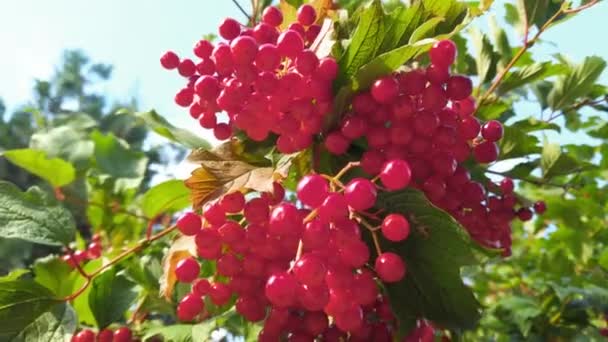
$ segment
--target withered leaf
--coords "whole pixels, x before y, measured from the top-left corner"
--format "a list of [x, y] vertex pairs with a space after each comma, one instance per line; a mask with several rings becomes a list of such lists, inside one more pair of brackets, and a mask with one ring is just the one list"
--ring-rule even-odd
[[159, 281], [160, 285], [160, 296], [170, 300], [177, 280], [175, 273], [175, 269], [178, 262], [183, 259], [196, 255], [196, 245], [193, 237], [189, 236], [181, 236], [173, 242], [169, 250], [163, 260], [163, 273]]

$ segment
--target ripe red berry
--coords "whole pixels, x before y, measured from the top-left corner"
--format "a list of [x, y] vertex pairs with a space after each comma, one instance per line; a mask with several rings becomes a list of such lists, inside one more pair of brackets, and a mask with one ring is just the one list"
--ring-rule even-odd
[[87, 254], [87, 258], [92, 260], [100, 257], [102, 253], [102, 245], [98, 242], [93, 242], [88, 245], [86, 252]]
[[176, 225], [180, 232], [185, 235], [190, 236], [196, 235], [200, 231], [202, 224], [200, 216], [192, 212], [188, 212], [183, 215], [177, 220]]
[[245, 203], [245, 198], [243, 194], [239, 191], [236, 191], [226, 194], [220, 199], [219, 204], [223, 211], [227, 213], [237, 213], [243, 210]]
[[406, 271], [406, 267], [404, 262], [400, 256], [394, 253], [390, 252], [386, 252], [377, 257], [375, 264], [375, 268], [376, 272], [381, 280], [388, 283], [400, 281], [405, 275]]
[[229, 124], [224, 123], [220, 123], [218, 124], [217, 124], [213, 131], [215, 138], [219, 140], [226, 140], [230, 138], [232, 134], [232, 129]]
[[341, 132], [346, 138], [354, 140], [362, 136], [366, 133], [367, 127], [367, 122], [359, 116], [353, 116], [344, 120], [341, 126]]
[[127, 327], [122, 327], [117, 329], [114, 333], [114, 337], [113, 342], [131, 342], [132, 340], [132, 334], [131, 330]]
[[183, 59], [179, 64], [178, 68], [178, 72], [181, 76], [188, 77], [193, 76], [196, 72], [196, 66], [192, 60], [188, 59]]
[[313, 220], [307, 223], [306, 223], [302, 238], [304, 245], [307, 249], [319, 249], [325, 247], [329, 239], [330, 233], [329, 227], [327, 223], [322, 222], [321, 220]]
[[331, 81], [335, 79], [337, 75], [338, 71], [338, 65], [335, 59], [331, 57], [325, 57], [320, 59], [316, 74], [315, 75], [319, 78], [326, 81]]
[[426, 72], [426, 77], [430, 83], [435, 85], [442, 86], [449, 80], [450, 76], [448, 67], [437, 65], [432, 64], [427, 67]]
[[490, 141], [480, 143], [473, 148], [473, 154], [477, 162], [482, 163], [489, 163], [493, 162], [497, 160], [499, 151], [498, 147], [495, 143]]
[[302, 284], [313, 286], [317, 286], [322, 284], [325, 278], [326, 272], [326, 267], [321, 259], [311, 254], [306, 254], [296, 261], [293, 267], [294, 277]]
[[256, 40], [252, 37], [246, 36], [240, 36], [231, 41], [230, 46], [234, 62], [240, 65], [246, 65], [252, 63], [255, 59], [257, 54], [258, 48]]
[[321, 30], [322, 26], [315, 24], [313, 24], [307, 28], [305, 35], [306, 40], [308, 44], [312, 44], [316, 39]]
[[456, 56], [457, 52], [457, 48], [455, 44], [450, 40], [442, 40], [435, 43], [432, 47], [429, 52], [431, 63], [442, 66], [447, 67], [454, 63]]
[[297, 282], [293, 276], [287, 273], [278, 273], [270, 276], [267, 281], [265, 287], [265, 294], [267, 298], [274, 306], [281, 307], [288, 307], [292, 305], [296, 302], [296, 293], [298, 286]]
[[239, 23], [235, 20], [231, 18], [227, 18], [220, 24], [219, 29], [219, 33], [221, 37], [227, 40], [231, 40], [237, 37], [241, 32], [241, 27]]
[[219, 94], [220, 88], [219, 82], [217, 78], [212, 76], [204, 75], [197, 79], [194, 85], [194, 90], [198, 96], [204, 99], [210, 100], [214, 98]]
[[504, 178], [500, 183], [500, 188], [503, 194], [510, 194], [513, 192], [514, 188], [514, 183], [512, 179], [510, 178]]
[[251, 322], [256, 322], [260, 321], [264, 319], [266, 315], [265, 304], [256, 297], [250, 295], [246, 295], [248, 296], [239, 297], [235, 303], [235, 307], [238, 313], [242, 315], [245, 319]]
[[542, 215], [546, 210], [546, 203], [543, 201], [538, 201], [534, 203], [533, 207], [536, 214]]
[[[183, 321], [191, 321], [202, 311], [204, 307], [204, 303], [201, 297], [197, 294], [193, 293], [190, 293], [183, 297], [178, 305], [177, 310], [178, 318]], [[116, 339], [116, 332], [115, 337]]]
[[329, 193], [329, 185], [327, 180], [320, 175], [314, 174], [304, 176], [298, 183], [297, 188], [297, 196], [300, 201], [304, 204], [310, 207], [315, 208], [321, 205]]
[[284, 202], [272, 209], [269, 220], [268, 231], [270, 234], [279, 236], [294, 235], [302, 231], [303, 227], [302, 218], [297, 208], [292, 203]]
[[353, 209], [357, 211], [363, 211], [372, 208], [376, 202], [377, 194], [376, 186], [369, 180], [364, 178], [354, 178], [346, 186], [344, 192], [344, 196], [348, 205]]
[[97, 336], [97, 342], [113, 342], [113, 333], [111, 330], [107, 329], [100, 330]]
[[471, 140], [477, 137], [480, 131], [481, 126], [479, 122], [476, 118], [472, 117], [466, 117], [461, 120], [459, 127], [459, 132], [462, 137], [467, 140]]
[[450, 100], [462, 100], [466, 98], [471, 95], [472, 91], [472, 83], [471, 79], [465, 76], [460, 75], [456, 75], [448, 78], [446, 90], [447, 95]]
[[398, 81], [402, 92], [406, 95], [418, 95], [422, 93], [426, 86], [427, 81], [425, 74], [422, 70], [414, 70], [406, 72], [400, 73], [398, 76]]
[[197, 42], [193, 49], [194, 54], [198, 57], [202, 59], [207, 59], [210, 57], [214, 47], [212, 43], [209, 41], [204, 39]]
[[333, 154], [337, 155], [341, 155], [345, 153], [348, 149], [350, 145], [350, 141], [339, 132], [332, 132], [326, 137], [325, 141], [325, 145], [328, 151]]
[[399, 84], [396, 79], [392, 76], [388, 76], [379, 79], [375, 81], [371, 88], [371, 94], [376, 102], [384, 104], [392, 102], [397, 96], [399, 92]]
[[319, 59], [313, 51], [306, 49], [299, 53], [296, 59], [295, 65], [297, 71], [301, 74], [306, 76], [313, 74], [319, 65]]
[[324, 222], [334, 222], [340, 219], [347, 217], [348, 213], [348, 208], [347, 203], [345, 198], [342, 194], [338, 193], [330, 193], [326, 198], [318, 209], [318, 218]]
[[81, 331], [74, 336], [74, 342], [94, 342], [95, 340], [95, 334], [92, 330], [86, 329]]
[[495, 120], [491, 120], [484, 124], [481, 130], [481, 133], [484, 139], [488, 141], [493, 142], [497, 141], [501, 139], [503, 135], [503, 127], [501, 123]]
[[384, 237], [391, 241], [397, 242], [406, 239], [409, 235], [410, 231], [410, 227], [409, 223], [406, 218], [399, 214], [390, 214], [384, 218], [381, 228]]
[[422, 97], [422, 103], [424, 108], [431, 111], [436, 112], [444, 108], [447, 103], [447, 96], [444, 89], [440, 86], [434, 84], [430, 84], [423, 92]]
[[316, 11], [313, 6], [312, 6], [308, 4], [304, 4], [299, 7], [299, 8], [297, 12], [297, 19], [299, 23], [305, 26], [309, 26], [313, 24], [316, 20], [317, 14], [316, 16]]
[[211, 299], [214, 304], [220, 306], [226, 304], [230, 299], [232, 295], [231, 290], [229, 286], [223, 283], [212, 283], [210, 290], [209, 295]]
[[293, 30], [286, 30], [280, 34], [277, 40], [277, 46], [278, 50], [281, 55], [286, 57], [295, 58], [304, 48], [304, 42], [302, 36], [297, 32]]
[[175, 274], [178, 281], [182, 282], [189, 283], [193, 281], [198, 277], [200, 270], [200, 266], [198, 262], [193, 257], [189, 257], [179, 261], [176, 266], [175, 270]]
[[177, 68], [179, 66], [180, 62], [179, 58], [177, 54], [171, 51], [167, 51], [166, 53], [162, 55], [160, 60], [161, 64], [164, 68], [169, 70]]
[[179, 106], [186, 107], [190, 106], [193, 102], [194, 94], [193, 90], [190, 88], [183, 88], [176, 94], [174, 99], [175, 101]]
[[533, 212], [528, 208], [523, 207], [525, 208], [521, 208], [517, 211], [517, 215], [521, 221], [527, 221], [531, 220], [533, 216]]
[[262, 14], [262, 21], [272, 26], [277, 27], [281, 24], [283, 20], [283, 16], [281, 11], [278, 8], [271, 6], [265, 8]]
[[206, 295], [210, 292], [211, 285], [207, 279], [201, 278], [196, 280], [195, 280], [192, 286], [192, 292], [196, 294], [201, 297], [205, 296]]
[[384, 164], [380, 173], [380, 179], [382, 183], [387, 189], [392, 191], [404, 189], [410, 182], [411, 178], [411, 170], [409, 165], [406, 161], [398, 159], [394, 159], [389, 161]]

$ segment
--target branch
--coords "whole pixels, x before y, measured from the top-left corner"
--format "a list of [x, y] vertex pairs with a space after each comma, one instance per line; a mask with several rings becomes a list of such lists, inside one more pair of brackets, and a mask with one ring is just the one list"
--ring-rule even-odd
[[[566, 191], [570, 186], [567, 184], [560, 184], [533, 179], [525, 178], [521, 178], [513, 177], [513, 178], [532, 184], [540, 186], [550, 186], [560, 188], [565, 190]], [[510, 177], [510, 176], [502, 172], [495, 171], [487, 169], [484, 171], [487, 173], [503, 176], [506, 177]]]

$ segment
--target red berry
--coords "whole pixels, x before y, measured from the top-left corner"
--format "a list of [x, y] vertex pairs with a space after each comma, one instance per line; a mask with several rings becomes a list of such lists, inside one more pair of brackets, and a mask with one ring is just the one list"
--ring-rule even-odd
[[188, 59], [183, 59], [180, 63], [178, 67], [178, 72], [181, 76], [188, 77], [193, 76], [196, 72], [196, 66], [192, 60]]
[[546, 203], [543, 201], [538, 201], [534, 203], [533, 207], [536, 214], [542, 215], [546, 210]]
[[189, 257], [179, 261], [176, 266], [175, 271], [176, 276], [178, 281], [182, 282], [189, 283], [195, 280], [198, 276], [200, 272], [200, 266], [198, 262], [193, 257]]
[[215, 98], [219, 94], [220, 90], [220, 85], [218, 79], [212, 76], [207, 75], [203, 75], [197, 79], [194, 85], [194, 90], [198, 96], [202, 98], [207, 100], [211, 100]]
[[422, 97], [422, 103], [424, 108], [433, 112], [437, 112], [444, 108], [447, 103], [447, 96], [444, 89], [440, 86], [434, 84], [430, 84], [423, 92]]
[[102, 253], [102, 247], [100, 243], [98, 242], [93, 242], [88, 245], [87, 251], [86, 249], [87, 257], [87, 258], [92, 260], [100, 257]]
[[231, 299], [232, 293], [228, 285], [221, 283], [212, 283], [210, 290], [209, 295], [213, 303], [219, 306], [226, 304]]
[[319, 65], [319, 59], [313, 51], [309, 50], [302, 50], [297, 57], [295, 62], [296, 70], [301, 74], [306, 76], [313, 74]]
[[488, 141], [493, 142], [497, 141], [501, 139], [503, 135], [503, 127], [501, 123], [495, 120], [491, 120], [484, 124], [481, 130], [481, 133], [484, 139]]
[[409, 223], [406, 218], [399, 214], [390, 214], [384, 218], [381, 228], [383, 234], [388, 240], [396, 242], [402, 241], [408, 237], [410, 232], [410, 227]]
[[227, 40], [231, 40], [235, 38], [239, 35], [241, 31], [241, 27], [239, 23], [235, 20], [231, 18], [227, 18], [220, 24], [219, 29], [219, 33], [221, 37]]
[[322, 312], [317, 311], [315, 312], [306, 312], [304, 318], [304, 325], [307, 333], [313, 336], [317, 336], [324, 332], [328, 328], [329, 322], [328, 318], [326, 314]]
[[290, 235], [297, 235], [302, 231], [303, 227], [302, 218], [297, 208], [293, 204], [285, 202], [278, 205], [271, 212], [269, 220], [268, 232], [273, 235], [281, 236]]
[[329, 186], [328, 181], [321, 176], [316, 174], [305, 175], [298, 183], [297, 188], [297, 196], [300, 201], [304, 204], [310, 207], [315, 208], [321, 205], [329, 193]]
[[447, 82], [447, 95], [450, 100], [462, 100], [466, 98], [471, 95], [472, 91], [472, 83], [471, 79], [465, 76], [460, 75], [456, 75], [449, 78]]
[[242, 262], [236, 257], [236, 255], [231, 253], [227, 253], [220, 257], [217, 261], [216, 265], [217, 269], [217, 274], [225, 276], [230, 277], [238, 275], [241, 271]]
[[[178, 305], [177, 310], [178, 318], [183, 321], [191, 321], [202, 311], [204, 307], [204, 303], [201, 297], [197, 294], [193, 293], [190, 293], [183, 297]], [[116, 339], [116, 332], [115, 337]]]
[[348, 208], [347, 203], [345, 198], [342, 194], [336, 193], [330, 193], [318, 209], [318, 218], [324, 222], [333, 222], [340, 219], [347, 217], [348, 213]]
[[304, 4], [299, 7], [299, 8], [297, 12], [297, 19], [299, 23], [305, 26], [309, 26], [313, 24], [316, 20], [316, 11], [314, 7], [308, 4]]
[[306, 254], [299, 259], [294, 265], [292, 270], [293, 270], [295, 278], [302, 284], [312, 286], [316, 286], [321, 285], [324, 281], [326, 273], [326, 267], [321, 259], [311, 254]]
[[250, 296], [244, 296], [237, 299], [235, 305], [236, 311], [240, 314], [247, 320], [251, 322], [256, 322], [260, 321], [264, 319], [266, 315], [265, 305], [256, 297]]
[[381, 151], [373, 150], [369, 150], [364, 152], [361, 158], [361, 167], [367, 174], [372, 175], [376, 175], [380, 172], [385, 161], [385, 158]]
[[341, 127], [341, 132], [346, 138], [354, 140], [362, 136], [366, 133], [367, 127], [367, 122], [359, 116], [352, 116], [343, 121]]
[[332, 132], [326, 137], [325, 141], [325, 145], [328, 151], [333, 154], [337, 155], [341, 155], [345, 153], [348, 149], [350, 145], [350, 141], [339, 132]]
[[196, 235], [200, 230], [202, 228], [202, 224], [200, 216], [192, 212], [188, 212], [183, 215], [177, 220], [176, 225], [180, 232], [185, 235], [190, 236]]
[[196, 43], [196, 44], [193, 49], [194, 54], [198, 57], [202, 59], [207, 59], [210, 57], [214, 47], [212, 43], [210, 41], [206, 40], [203, 39]]
[[261, 198], [255, 198], [246, 203], [244, 210], [244, 215], [246, 219], [249, 223], [263, 223], [268, 219], [269, 211], [268, 205], [267, 201]]
[[177, 54], [171, 51], [167, 51], [166, 53], [162, 55], [160, 60], [161, 64], [164, 68], [169, 70], [177, 68], [179, 66], [180, 62], [179, 58]]
[[337, 75], [338, 71], [338, 65], [335, 59], [331, 57], [325, 57], [320, 59], [316, 74], [315, 75], [319, 78], [326, 81], [331, 81], [335, 79]]
[[81, 331], [74, 336], [74, 342], [94, 342], [95, 340], [95, 334], [92, 330], [86, 329]]
[[253, 32], [253, 36], [258, 44], [275, 44], [279, 34], [278, 30], [274, 27], [266, 23], [262, 22], [257, 24], [254, 28]]
[[292, 275], [285, 273], [278, 273], [269, 277], [265, 286], [265, 294], [268, 299], [274, 306], [281, 307], [288, 307], [292, 305], [296, 302], [296, 293], [298, 286], [297, 282]]
[[218, 124], [217, 124], [213, 131], [215, 138], [219, 140], [226, 140], [230, 138], [232, 134], [232, 129], [228, 124], [224, 123], [220, 123]]
[[283, 16], [281, 12], [278, 8], [271, 6], [265, 8], [262, 14], [262, 20], [263, 22], [275, 27], [280, 26], [283, 20]]
[[113, 342], [131, 342], [132, 340], [132, 334], [131, 330], [127, 327], [122, 327], [117, 329], [114, 333], [114, 337]]
[[353, 209], [357, 211], [363, 211], [372, 208], [376, 202], [377, 194], [376, 186], [369, 180], [364, 178], [354, 178], [346, 186], [344, 192], [344, 196], [348, 205]]
[[429, 56], [432, 64], [434, 64], [442, 66], [447, 67], [454, 63], [456, 56], [457, 52], [457, 48], [455, 44], [450, 40], [442, 40], [435, 43], [432, 47], [429, 52]]
[[406, 272], [406, 268], [405, 264], [400, 256], [394, 253], [390, 252], [386, 252], [377, 257], [375, 264], [375, 269], [378, 275], [381, 280], [388, 283], [400, 281], [404, 277]]
[[500, 188], [503, 194], [509, 194], [513, 192], [514, 188], [514, 183], [512, 179], [510, 178], [504, 178], [500, 183]]
[[107, 329], [100, 330], [97, 336], [97, 342], [113, 342], [113, 333], [111, 330]]
[[211, 285], [207, 279], [200, 278], [202, 279], [199, 279], [195, 280], [192, 286], [192, 291], [193, 293], [198, 295], [198, 296], [202, 297], [206, 295], [210, 292]]
[[255, 62], [256, 66], [260, 69], [266, 71], [274, 71], [279, 67], [280, 63], [280, 55], [279, 51], [275, 45], [269, 44], [264, 44], [260, 46]]
[[286, 30], [280, 34], [277, 40], [277, 47], [280, 54], [287, 57], [294, 58], [304, 49], [304, 42], [301, 35], [297, 32], [293, 30]]
[[528, 221], [532, 219], [533, 213], [529, 208], [521, 208], [517, 211], [517, 215], [521, 221]]
[[175, 101], [179, 106], [186, 107], [190, 106], [192, 104], [194, 97], [194, 93], [192, 89], [190, 88], [183, 88], [176, 94], [174, 99]]
[[372, 86], [371, 90], [371, 94], [376, 102], [384, 104], [392, 102], [397, 96], [399, 92], [399, 84], [396, 79], [392, 76], [388, 76], [376, 80]]
[[426, 77], [432, 84], [441, 86], [447, 82], [450, 78], [449, 71], [447, 67], [432, 64], [427, 67], [426, 72]]
[[382, 183], [387, 189], [392, 191], [404, 189], [410, 182], [411, 178], [411, 170], [409, 165], [406, 161], [398, 159], [393, 160], [389, 161], [384, 164], [380, 173], [380, 179]]
[[318, 36], [320, 32], [322, 27], [320, 25], [314, 24], [310, 26], [309, 26], [307, 30], [306, 29], [305, 37], [308, 44], [310, 44], [314, 42]]
[[233, 57], [235, 63], [241, 65], [246, 65], [252, 63], [255, 59], [257, 54], [258, 48], [256, 40], [252, 37], [246, 36], [240, 36], [231, 41], [230, 47]]
[[481, 126], [479, 122], [476, 118], [472, 117], [466, 117], [462, 119], [459, 125], [459, 132], [462, 138], [467, 140], [471, 140], [477, 137], [480, 131]]
[[495, 143], [490, 141], [480, 143], [473, 148], [473, 154], [477, 162], [482, 163], [489, 163], [493, 162], [497, 160], [499, 151], [498, 147]]
[[306, 223], [303, 234], [302, 239], [305, 248], [310, 249], [317, 249], [325, 247], [329, 239], [330, 232], [328, 224], [323, 222], [320, 220], [313, 220], [307, 223]]
[[398, 81], [402, 92], [406, 95], [418, 95], [422, 93], [426, 86], [427, 81], [425, 74], [422, 70], [414, 70], [406, 72], [400, 73], [398, 76]]

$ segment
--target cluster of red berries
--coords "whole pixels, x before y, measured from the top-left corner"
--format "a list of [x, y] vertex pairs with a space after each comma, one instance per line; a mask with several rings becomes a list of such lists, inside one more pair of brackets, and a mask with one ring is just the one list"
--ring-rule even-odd
[[[405, 160], [411, 169], [412, 186], [423, 191], [433, 203], [449, 212], [463, 224], [477, 241], [488, 246], [510, 250], [511, 242], [509, 224], [516, 214], [513, 208], [518, 203], [512, 191], [512, 180], [509, 191], [503, 186], [503, 198], [487, 197], [486, 186], [472, 180], [464, 164], [472, 156], [476, 162], [484, 164], [496, 161], [499, 151], [497, 143], [503, 136], [503, 127], [498, 121], [492, 120], [482, 125], [475, 116], [475, 101], [471, 96], [473, 86], [470, 78], [460, 75], [450, 75], [450, 66], [454, 63], [457, 53], [456, 46], [451, 40], [443, 40], [436, 43], [429, 52], [431, 64], [426, 68], [399, 72], [376, 80], [370, 90], [357, 94], [353, 100], [351, 109], [344, 117], [338, 130], [327, 135], [325, 142], [326, 148], [333, 154], [344, 154], [354, 140], [361, 140], [367, 144], [367, 149], [361, 157], [361, 168], [370, 175], [377, 174], [385, 161], [395, 158]], [[527, 208], [522, 208], [516, 213], [525, 220], [532, 212]]]
[[[332, 57], [320, 58], [309, 48], [321, 29], [316, 23], [316, 11], [311, 5], [305, 4], [298, 9], [297, 21], [281, 32], [279, 27], [283, 21], [282, 12], [273, 6], [264, 10], [261, 22], [252, 28], [242, 27], [236, 20], [228, 18], [219, 27], [219, 35], [227, 41], [215, 45], [206, 40], [201, 40], [194, 48], [194, 54], [201, 60], [196, 63], [190, 59], [181, 59], [173, 52], [167, 52], [161, 58], [161, 65], [167, 69], [177, 69], [180, 74], [188, 79], [187, 86], [179, 91], [174, 100], [178, 105], [189, 108], [190, 115], [198, 121], [203, 128], [212, 129], [216, 138], [222, 140], [230, 138], [235, 129], [245, 132], [253, 141], [263, 141], [271, 134], [278, 134], [277, 147], [283, 154], [301, 150], [311, 145], [313, 136], [320, 132], [326, 115], [330, 110], [332, 98], [331, 84], [337, 74], [338, 66]], [[218, 115], [221, 111], [228, 114], [228, 122], [219, 122]]]
[[122, 327], [113, 331], [109, 329], [105, 329], [101, 330], [96, 334], [93, 330], [87, 329], [82, 330], [76, 334], [72, 336], [71, 342], [131, 342], [135, 341], [132, 334], [131, 330], [127, 327]]
[[73, 268], [82, 263], [88, 260], [92, 260], [97, 259], [102, 256], [102, 251], [101, 236], [98, 234], [94, 234], [91, 241], [88, 245], [86, 250], [77, 250], [72, 253], [69, 251], [62, 256], [62, 260], [64, 261]]
[[[300, 207], [284, 199], [285, 190], [276, 182], [274, 191], [249, 200], [240, 192], [228, 193], [217, 201], [204, 205], [202, 217], [192, 212], [185, 214], [175, 223], [183, 235], [194, 236], [198, 257], [216, 262], [217, 279], [228, 280], [211, 282], [199, 277], [201, 263], [193, 256], [177, 262], [175, 276], [181, 282], [192, 283], [191, 292], [182, 298], [177, 309], [178, 318], [185, 321], [195, 320], [205, 309], [204, 296], [217, 305], [227, 304], [236, 293], [236, 310], [249, 321], [266, 321], [259, 340], [275, 341], [284, 336], [307, 336], [308, 340], [326, 334], [350, 335], [352, 340], [365, 340], [376, 333], [390, 338], [394, 322], [390, 307], [379, 291], [378, 280], [388, 283], [400, 281], [406, 275], [406, 265], [400, 256], [391, 252], [380, 252], [369, 269], [370, 250], [362, 238], [361, 228], [380, 231], [387, 240], [398, 242], [407, 238], [410, 232], [409, 221], [400, 214], [389, 214], [374, 227], [364, 220], [376, 203], [378, 187], [368, 178], [355, 178], [343, 185], [333, 178], [311, 173], [299, 181], [296, 193]], [[378, 178], [384, 188], [390, 191], [403, 189], [409, 182], [409, 167], [403, 160], [390, 160], [383, 165]], [[329, 326], [329, 317], [333, 317], [334, 327]]]

